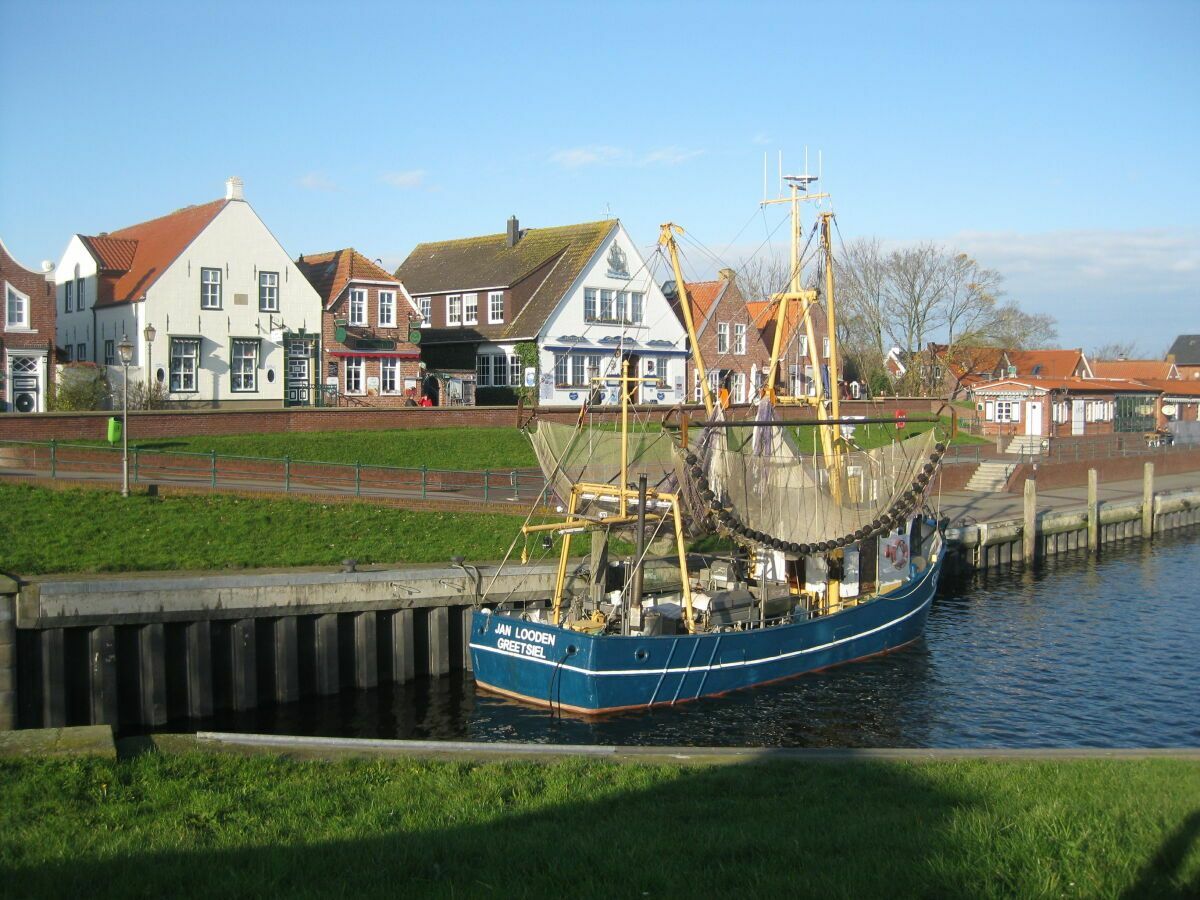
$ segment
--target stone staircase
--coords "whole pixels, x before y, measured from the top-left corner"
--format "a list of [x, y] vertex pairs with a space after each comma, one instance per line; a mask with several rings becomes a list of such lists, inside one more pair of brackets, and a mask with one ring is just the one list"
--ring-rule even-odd
[[1042, 455], [1044, 438], [1039, 436], [1015, 435], [1005, 449], [1006, 454], [1033, 456]]
[[965, 487], [965, 491], [976, 492], [994, 492], [1001, 491], [1006, 483], [1009, 476], [1015, 467], [1013, 463], [1002, 461], [983, 461], [979, 465], [972, 477]]

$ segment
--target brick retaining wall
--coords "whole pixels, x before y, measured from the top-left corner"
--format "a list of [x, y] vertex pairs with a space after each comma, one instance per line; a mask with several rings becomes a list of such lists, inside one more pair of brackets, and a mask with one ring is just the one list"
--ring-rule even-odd
[[[1200, 448], [1193, 450], [1175, 450], [1159, 453], [1146, 453], [1129, 456], [1065, 461], [1045, 461], [1038, 464], [1036, 480], [1039, 489], [1079, 486], [1087, 484], [1089, 468], [1096, 469], [1099, 482], [1104, 482], [1141, 479], [1145, 462], [1154, 462], [1156, 476], [1178, 474], [1200, 470]], [[1025, 481], [1032, 475], [1033, 466], [1027, 462], [1017, 466], [1006, 485], [1006, 490], [1011, 493], [1023, 494]]]

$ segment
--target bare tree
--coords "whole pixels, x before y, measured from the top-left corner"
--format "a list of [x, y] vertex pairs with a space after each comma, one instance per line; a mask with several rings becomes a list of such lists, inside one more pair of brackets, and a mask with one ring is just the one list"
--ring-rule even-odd
[[860, 378], [878, 387], [886, 377], [883, 362], [889, 349], [886, 325], [887, 303], [888, 262], [877, 237], [854, 240], [844, 246], [842, 256], [835, 260], [835, 277], [838, 312], [838, 337], [843, 353], [854, 366]]
[[737, 282], [746, 300], [751, 302], [769, 300], [772, 295], [782, 292], [789, 286], [790, 274], [787, 261], [776, 255], [763, 255], [744, 260], [737, 266]]
[[[1096, 347], [1089, 351], [1089, 356], [1093, 361], [1102, 360], [1133, 359], [1140, 355], [1136, 342], [1132, 341], [1114, 341]], [[1165, 358], [1165, 353], [1161, 358]]]
[[987, 343], [992, 346], [1020, 350], [1044, 348], [1054, 343], [1058, 337], [1056, 321], [1053, 316], [1041, 313], [1027, 313], [1013, 304], [1005, 304], [996, 311], [996, 317], [989, 327]]

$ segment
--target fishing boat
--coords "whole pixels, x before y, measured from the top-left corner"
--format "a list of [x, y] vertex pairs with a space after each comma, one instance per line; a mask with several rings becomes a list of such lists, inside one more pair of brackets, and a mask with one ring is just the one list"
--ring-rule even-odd
[[[731, 419], [712, 396], [686, 296], [681, 304], [706, 413], [700, 422], [679, 410], [653, 428], [630, 428], [629, 388], [641, 381], [625, 360], [597, 382], [621, 395], [620, 427], [589, 425], [586, 414], [573, 426], [536, 420], [527, 428], [543, 471], [560, 505], [552, 522], [526, 522], [520, 533], [549, 547], [560, 540], [554, 591], [542, 600], [514, 602], [486, 591], [472, 617], [469, 646], [476, 685], [486, 691], [560, 711], [590, 715], [671, 705], [762, 685], [898, 649], [920, 638], [936, 590], [943, 557], [942, 531], [928, 491], [946, 447], [935, 428], [870, 449], [855, 443], [855, 430], [875, 425], [896, 428], [895, 417], [844, 418], [839, 407], [831, 212], [822, 212], [816, 222], [823, 265], [818, 289], [803, 288], [800, 203], [827, 195], [809, 193], [811, 177], [789, 178], [792, 227], [791, 272], [787, 288], [772, 297], [778, 306], [771, 361], [751, 418]], [[788, 392], [779, 371], [788, 321], [802, 323], [815, 378], [813, 392]], [[683, 229], [667, 223], [659, 236], [680, 290], [685, 290], [675, 237]], [[713, 532], [730, 540], [731, 553], [688, 553], [688, 539]], [[817, 356], [813, 319], [823, 307], [832, 346], [825, 364]], [[586, 533], [591, 537], [588, 561], [572, 567], [573, 537]], [[616, 560], [614, 536], [627, 538], [634, 550], [627, 560]]]

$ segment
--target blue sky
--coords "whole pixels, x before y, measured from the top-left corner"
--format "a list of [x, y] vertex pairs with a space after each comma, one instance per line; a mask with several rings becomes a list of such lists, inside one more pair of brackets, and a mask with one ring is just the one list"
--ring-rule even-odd
[[[489, 4], [35, 3], [0, 0], [0, 237], [27, 266], [60, 255], [71, 234], [110, 230], [221, 195], [226, 176], [241, 175], [248, 198], [291, 255], [351, 245], [394, 266], [420, 241], [499, 231], [510, 213], [530, 227], [620, 216], [640, 245], [653, 243], [659, 222], [674, 220], [734, 262], [763, 240], [762, 159], [782, 149], [789, 170], [820, 150], [843, 236], [876, 235], [893, 245], [934, 238], [1004, 272], [1008, 294], [1027, 309], [1056, 315], [1064, 346], [1134, 340], [1144, 353], [1160, 354], [1175, 333], [1200, 331], [1200, 2], [1166, 3], [639, 3]], [[694, 254], [696, 275], [713, 267]]]

